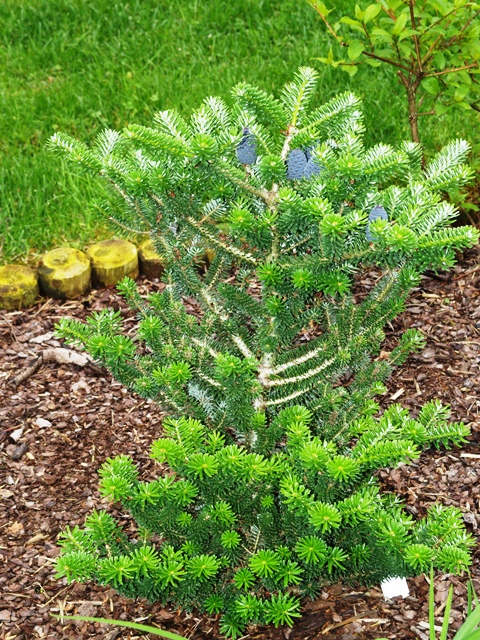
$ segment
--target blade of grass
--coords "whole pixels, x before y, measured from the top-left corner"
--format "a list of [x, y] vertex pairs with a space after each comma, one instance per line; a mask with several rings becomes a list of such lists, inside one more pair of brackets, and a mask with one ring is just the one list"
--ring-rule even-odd
[[[480, 640], [480, 629], [478, 629], [464, 638], [462, 639], [465, 640]], [[455, 636], [453, 640], [457, 640], [457, 636]]]
[[[478, 633], [478, 637], [480, 638], [480, 630], [476, 631], [476, 629], [480, 623], [480, 607], [476, 607], [467, 617], [467, 618], [455, 636], [454, 640], [465, 640]], [[473, 640], [473, 638], [469, 639]]]
[[85, 616], [67, 616], [53, 615], [54, 618], [58, 618], [61, 622], [64, 620], [74, 620], [91, 622], [95, 622], [129, 628], [150, 633], [167, 638], [170, 640], [185, 640], [185, 638], [177, 634], [147, 625], [126, 621], [107, 619]]
[[430, 570], [430, 576], [429, 599], [429, 634], [430, 640], [435, 640], [434, 617], [435, 619], [435, 599], [434, 582], [434, 578], [433, 565]]
[[467, 587], [467, 596], [468, 600], [467, 613], [468, 616], [474, 610], [472, 604], [474, 603], [477, 608], [479, 605], [479, 599], [474, 587], [472, 579], [470, 577]]
[[467, 616], [471, 614], [472, 610], [472, 603], [473, 599], [472, 590], [472, 582], [470, 578], [468, 585], [467, 583]]
[[452, 603], [453, 595], [453, 585], [450, 585], [445, 608], [444, 615], [440, 637], [440, 640], [447, 640], [448, 631], [449, 627], [449, 621]]

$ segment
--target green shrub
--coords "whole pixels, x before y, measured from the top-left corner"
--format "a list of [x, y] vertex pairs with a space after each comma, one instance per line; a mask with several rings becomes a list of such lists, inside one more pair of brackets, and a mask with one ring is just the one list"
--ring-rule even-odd
[[[82, 345], [131, 390], [154, 400], [172, 416], [164, 421], [164, 437], [152, 444], [152, 456], [165, 470], [159, 479], [147, 483], [126, 455], [108, 460], [101, 470], [101, 492], [130, 511], [139, 526], [137, 537], [129, 539], [108, 512], [94, 512], [84, 528], [64, 531], [58, 574], [77, 580], [95, 579], [131, 596], [142, 596], [222, 615], [222, 633], [236, 637], [250, 621], [291, 625], [300, 612], [300, 595], [315, 595], [323, 583], [336, 579], [367, 584], [395, 575], [418, 573], [431, 564], [453, 573], [468, 566], [470, 541], [458, 510], [434, 506], [426, 519], [415, 524], [394, 497], [381, 495], [373, 477], [377, 469], [416, 459], [423, 447], [461, 443], [469, 432], [465, 425], [450, 423], [448, 409], [431, 401], [414, 420], [397, 404], [380, 416], [375, 400], [392, 368], [425, 343], [417, 331], [407, 331], [387, 359], [378, 357], [385, 323], [397, 315], [424, 268], [442, 269], [453, 265], [456, 250], [474, 244], [478, 233], [471, 227], [448, 228], [457, 213], [438, 193], [453, 185], [462, 186], [471, 174], [463, 162], [469, 146], [458, 140], [441, 151], [423, 172], [419, 145], [406, 142], [398, 151], [382, 143], [367, 151], [362, 144], [363, 121], [356, 98], [346, 93], [310, 113], [307, 106], [315, 84], [315, 72], [303, 68], [278, 99], [244, 83], [234, 90], [234, 107], [210, 97], [188, 122], [172, 111], [158, 114], [154, 129], [132, 125], [122, 133], [104, 132], [93, 150], [60, 133], [51, 142], [84, 169], [102, 175], [121, 198], [122, 206], [103, 209], [122, 228], [150, 234], [166, 265], [165, 290], [143, 299], [128, 279], [119, 286], [140, 319], [135, 338], [124, 336], [120, 315], [109, 310], [93, 314], [85, 324], [65, 318], [58, 333], [72, 344]], [[352, 295], [356, 275], [373, 266], [378, 280], [371, 291]], [[216, 254], [207, 270], [198, 269], [205, 251], [213, 248]], [[189, 312], [182, 302], [187, 295], [196, 300], [198, 313]]]

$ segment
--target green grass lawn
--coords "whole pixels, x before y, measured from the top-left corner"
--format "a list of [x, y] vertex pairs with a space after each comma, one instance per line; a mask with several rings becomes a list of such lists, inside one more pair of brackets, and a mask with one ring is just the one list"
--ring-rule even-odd
[[[351, 89], [364, 98], [369, 143], [380, 141], [395, 143], [409, 136], [404, 99], [394, 74], [384, 69], [362, 68], [352, 80], [341, 71], [323, 67], [313, 59], [326, 54], [331, 43], [316, 13], [302, 0], [201, 0], [1, 0], [0, 7], [0, 242], [2, 253], [0, 262], [33, 260], [43, 250], [65, 242], [82, 248], [92, 237], [100, 237], [106, 232], [88, 206], [92, 196], [102, 191], [100, 186], [72, 172], [45, 148], [46, 140], [57, 130], [64, 130], [88, 142], [104, 127], [119, 128], [133, 122], [148, 124], [156, 111], [174, 107], [185, 113], [200, 103], [206, 95], [215, 94], [228, 98], [230, 88], [242, 79], [268, 90], [280, 88], [301, 64], [319, 67], [322, 79], [315, 99], [318, 104], [340, 91]], [[461, 111], [423, 124], [424, 144], [433, 150], [455, 136], [474, 137], [476, 115]], [[338, 0], [336, 7], [354, 5], [353, 0]]]

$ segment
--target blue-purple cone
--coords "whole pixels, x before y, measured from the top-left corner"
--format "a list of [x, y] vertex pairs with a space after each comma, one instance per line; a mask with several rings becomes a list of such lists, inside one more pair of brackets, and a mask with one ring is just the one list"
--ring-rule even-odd
[[248, 127], [243, 129], [243, 134], [242, 139], [238, 145], [236, 151], [237, 158], [240, 163], [246, 165], [254, 164], [257, 158], [256, 144], [255, 140], [255, 136], [253, 135]]
[[303, 176], [308, 179], [315, 175], [317, 175], [324, 170], [324, 166], [319, 163], [318, 159], [311, 155], [305, 167], [304, 171]]
[[304, 151], [300, 149], [295, 149], [290, 152], [288, 157], [287, 164], [287, 178], [291, 180], [299, 179], [303, 178], [306, 165], [307, 165], [307, 160], [306, 155]]
[[388, 215], [386, 211], [383, 206], [376, 206], [370, 211], [368, 219], [369, 221], [366, 231], [366, 237], [369, 242], [373, 242], [376, 238], [371, 234], [370, 229], [370, 223], [376, 221], [374, 220], [380, 219], [388, 221]]

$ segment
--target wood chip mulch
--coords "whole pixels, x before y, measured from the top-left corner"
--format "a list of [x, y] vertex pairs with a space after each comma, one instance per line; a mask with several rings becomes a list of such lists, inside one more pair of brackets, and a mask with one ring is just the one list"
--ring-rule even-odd
[[[108, 373], [93, 366], [45, 364], [14, 389], [10, 381], [35, 361], [44, 349], [62, 346], [52, 335], [55, 323], [65, 315], [84, 319], [92, 310], [110, 307], [121, 310], [131, 331], [136, 320], [115, 291], [105, 290], [66, 303], [44, 300], [32, 309], [14, 312], [0, 311], [0, 636], [3, 640], [115, 638], [138, 638], [138, 632], [82, 622], [60, 624], [51, 614], [79, 614], [138, 621], [168, 629], [190, 638], [219, 638], [218, 621], [212, 618], [183, 613], [141, 600], [134, 601], [118, 596], [114, 590], [92, 584], [68, 584], [54, 577], [53, 560], [58, 553], [56, 537], [65, 526], [81, 525], [92, 509], [105, 506], [97, 491], [97, 470], [106, 458], [122, 453], [132, 455], [145, 475], [156, 473], [149, 455], [150, 442], [161, 435], [161, 413], [155, 405], [124, 390]], [[423, 517], [427, 507], [436, 501], [461, 508], [468, 531], [480, 536], [480, 290], [480, 249], [467, 251], [459, 265], [447, 276], [425, 277], [409, 299], [408, 308], [388, 329], [385, 350], [393, 348], [399, 334], [411, 326], [423, 330], [428, 346], [396, 371], [389, 382], [383, 406], [398, 402], [413, 412], [433, 397], [451, 405], [453, 418], [470, 424], [472, 431], [469, 443], [458, 449], [425, 452], [414, 464], [378, 474], [385, 490], [397, 492], [413, 515]], [[424, 575], [409, 581], [410, 597], [385, 602], [379, 586], [369, 589], [354, 589], [338, 584], [324, 588], [318, 600], [304, 602], [304, 615], [293, 629], [266, 627], [248, 629], [251, 640], [275, 639], [292, 640], [374, 638], [428, 639], [428, 584]], [[451, 629], [457, 629], [465, 616], [467, 576], [437, 575], [436, 580], [437, 625], [441, 625], [443, 608], [450, 583], [455, 585]], [[476, 588], [480, 594], [480, 548], [475, 549], [472, 574]], [[143, 294], [163, 285], [139, 281]]]

